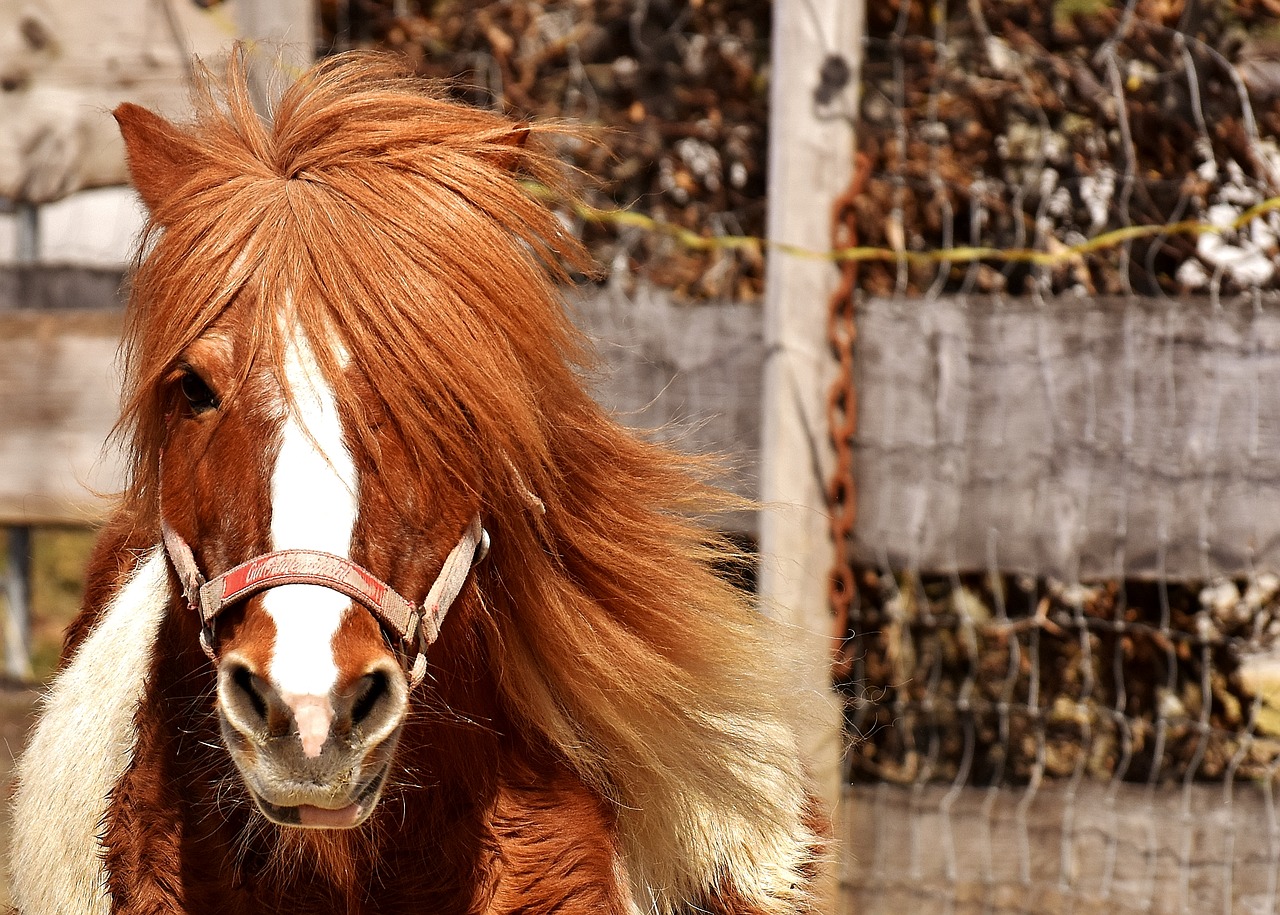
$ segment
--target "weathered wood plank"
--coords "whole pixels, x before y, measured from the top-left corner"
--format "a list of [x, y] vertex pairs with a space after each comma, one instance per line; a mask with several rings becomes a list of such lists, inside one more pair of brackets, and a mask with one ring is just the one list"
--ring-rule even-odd
[[[0, 197], [40, 203], [54, 200], [80, 189], [127, 183], [122, 142], [110, 112], [119, 102], [129, 100], [173, 115], [188, 111], [190, 57], [194, 52], [214, 65], [237, 35], [226, 8], [205, 10], [183, 0], [114, 0], [110, 4], [89, 0], [38, 1], [0, 3], [0, 44], [5, 80], [13, 86], [0, 94]], [[232, 10], [242, 0], [229, 0]]]
[[250, 58], [249, 84], [255, 105], [263, 114], [269, 111], [273, 100], [313, 62], [317, 42], [318, 10], [314, 0], [237, 0], [234, 12], [240, 34], [254, 39], [248, 46]]
[[[935, 570], [985, 568], [1086, 577], [1114, 575], [1193, 577], [1246, 572], [1250, 565], [1280, 567], [1280, 303], [1226, 302], [1216, 312], [1208, 302], [1149, 303], [1071, 300], [1044, 304], [1012, 301], [865, 302], [860, 321], [861, 433], [857, 442], [862, 500], [856, 546], [862, 558]], [[625, 421], [695, 451], [725, 453], [738, 471], [731, 482], [748, 497], [758, 495], [760, 368], [763, 356], [759, 304], [679, 306], [658, 290], [584, 290], [571, 294], [571, 310], [600, 347], [603, 368], [591, 381], [597, 397]], [[88, 496], [67, 499], [92, 467], [107, 491], [117, 485], [110, 466], [97, 464], [98, 449], [115, 416], [114, 390], [84, 377], [106, 378], [114, 357], [114, 339], [63, 341], [35, 354], [29, 314], [10, 313], [0, 330], [4, 515], [9, 521], [79, 518], [96, 513]], [[52, 270], [25, 280], [53, 309], [88, 301], [107, 303], [118, 280], [109, 273]], [[13, 425], [18, 403], [57, 396], [64, 405], [42, 415], [59, 417], [62, 429]], [[72, 307], [63, 327], [84, 327], [85, 317]], [[93, 402], [82, 407], [66, 402], [77, 389]], [[736, 529], [754, 531], [753, 518], [731, 519]], [[13, 271], [0, 271], [0, 290], [13, 281]], [[61, 319], [45, 314], [44, 335]]]
[[[599, 288], [588, 288], [572, 292], [568, 303], [572, 319], [596, 343], [602, 367], [588, 382], [594, 397], [624, 423], [689, 452], [722, 457], [727, 471], [721, 482], [736, 493], [754, 500], [758, 497], [763, 347], [762, 314], [760, 302], [677, 304], [666, 291], [642, 284], [626, 292], [617, 284]], [[734, 530], [754, 534], [755, 521], [753, 512], [724, 519]]]
[[1264, 787], [1253, 784], [1166, 786], [1150, 791], [1143, 785], [1084, 782], [1074, 788], [1067, 782], [1048, 782], [1037, 789], [930, 786], [860, 785], [846, 788], [846, 853], [841, 860], [842, 908], [860, 915], [897, 915], [902, 912], [1029, 913], [1040, 915], [1180, 915], [1185, 912], [1274, 912], [1280, 900], [1276, 857], [1280, 844], [1273, 803]]
[[1177, 578], [1241, 575], [1256, 567], [1280, 568], [1280, 300], [1240, 299], [1215, 306], [1207, 300], [1062, 299], [1045, 301], [974, 299], [870, 301], [861, 306], [859, 325], [860, 428], [857, 442], [860, 509], [855, 546], [863, 559], [936, 571], [998, 569], [1076, 578], [1167, 575]]
[[19, 309], [48, 310], [70, 309], [77, 310], [119, 309], [123, 303], [123, 273], [119, 269], [90, 267], [29, 265], [0, 267], [0, 311]]
[[119, 463], [102, 449], [117, 416], [119, 379], [115, 370], [115, 354], [121, 326], [119, 311], [59, 311], [51, 312], [22, 311], [0, 312], [0, 473], [0, 524], [91, 523], [101, 520], [106, 507], [102, 495], [119, 487]]

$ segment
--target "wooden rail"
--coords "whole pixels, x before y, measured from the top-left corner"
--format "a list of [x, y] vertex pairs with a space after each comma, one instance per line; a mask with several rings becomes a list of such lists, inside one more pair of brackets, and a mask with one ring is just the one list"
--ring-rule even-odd
[[118, 379], [114, 363], [122, 316], [117, 309], [62, 309], [53, 311], [0, 311], [0, 442], [0, 524], [15, 525], [94, 523], [102, 519], [107, 505], [103, 495], [119, 488], [119, 463], [103, 447], [118, 415]]

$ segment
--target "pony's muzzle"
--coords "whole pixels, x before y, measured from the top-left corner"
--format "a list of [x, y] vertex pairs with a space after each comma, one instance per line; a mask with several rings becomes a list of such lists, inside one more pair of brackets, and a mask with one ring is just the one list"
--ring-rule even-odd
[[219, 664], [218, 697], [222, 709], [232, 726], [256, 743], [295, 736], [304, 758], [315, 758], [321, 755], [332, 740], [341, 746], [356, 748], [379, 743], [399, 724], [405, 709], [407, 690], [403, 674], [391, 659], [379, 659], [346, 690], [332, 690], [326, 695], [296, 694], [282, 691], [238, 655], [229, 655]]
[[244, 657], [232, 651], [221, 659], [218, 671], [217, 698], [225, 743], [260, 807], [269, 818], [285, 824], [336, 827], [358, 825], [376, 802], [408, 704], [408, 684], [401, 667], [390, 657], [376, 659], [345, 688], [336, 688], [323, 695], [290, 693], [281, 689]]

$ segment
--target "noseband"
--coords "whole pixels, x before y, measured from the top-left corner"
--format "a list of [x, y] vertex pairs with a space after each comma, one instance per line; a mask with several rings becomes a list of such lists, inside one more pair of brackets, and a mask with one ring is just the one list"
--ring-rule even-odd
[[344, 557], [321, 551], [295, 549], [274, 551], [257, 556], [207, 581], [197, 564], [191, 547], [162, 518], [161, 529], [166, 552], [183, 588], [188, 607], [197, 614], [201, 624], [200, 644], [209, 659], [217, 660], [213, 622], [225, 609], [262, 591], [288, 584], [310, 584], [332, 589], [363, 605], [398, 642], [397, 648], [413, 688], [426, 676], [426, 652], [438, 637], [444, 617], [461, 590], [472, 567], [486, 556], [490, 540], [478, 515], [471, 520], [458, 543], [452, 548], [421, 606], [414, 604], [360, 565]]

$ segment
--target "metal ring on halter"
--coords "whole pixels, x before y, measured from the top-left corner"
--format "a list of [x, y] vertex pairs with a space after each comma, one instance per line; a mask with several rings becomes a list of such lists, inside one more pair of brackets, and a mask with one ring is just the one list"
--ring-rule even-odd
[[216, 660], [215, 641], [215, 636], [212, 622], [207, 623], [202, 623], [201, 630], [199, 634], [199, 643], [206, 656], [212, 660]]

